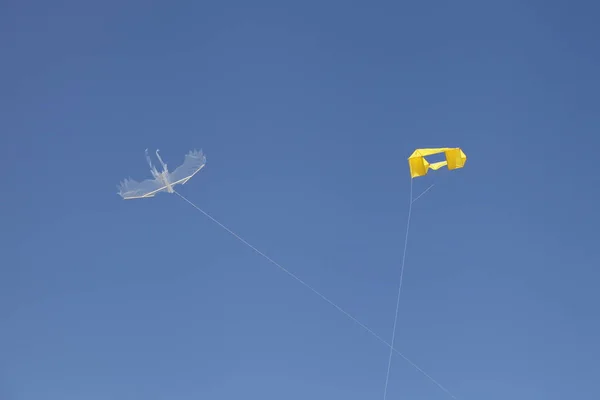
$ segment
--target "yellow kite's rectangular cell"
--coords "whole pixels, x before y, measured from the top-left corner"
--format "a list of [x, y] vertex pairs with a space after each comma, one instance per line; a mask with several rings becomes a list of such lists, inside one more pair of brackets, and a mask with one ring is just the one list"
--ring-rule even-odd
[[[464, 152], [459, 148], [426, 148], [422, 149], [416, 149], [408, 159], [411, 176], [413, 178], [426, 175], [429, 169], [437, 170], [444, 166], [447, 166], [449, 170], [452, 170], [464, 167], [467, 158]], [[444, 153], [447, 161], [442, 161], [430, 164], [424, 157], [437, 154]]]

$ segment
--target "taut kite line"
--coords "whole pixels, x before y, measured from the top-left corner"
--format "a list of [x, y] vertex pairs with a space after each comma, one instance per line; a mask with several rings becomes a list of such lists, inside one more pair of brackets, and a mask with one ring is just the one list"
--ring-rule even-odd
[[[412, 211], [412, 204], [433, 186], [428, 187], [425, 191], [415, 198], [413, 198], [413, 179], [427, 174], [429, 170], [437, 170], [445, 166], [450, 170], [458, 169], [464, 167], [467, 158], [464, 152], [459, 148], [421, 148], [414, 151], [408, 159], [409, 168], [411, 177], [410, 184], [410, 198], [404, 246], [398, 289], [397, 300], [389, 355], [384, 390], [384, 400], [386, 399], [394, 345], [401, 291], [402, 287], [407, 247], [410, 222]], [[446, 160], [433, 163], [428, 162], [424, 157], [444, 153]], [[446, 391], [452, 398], [456, 397]]]

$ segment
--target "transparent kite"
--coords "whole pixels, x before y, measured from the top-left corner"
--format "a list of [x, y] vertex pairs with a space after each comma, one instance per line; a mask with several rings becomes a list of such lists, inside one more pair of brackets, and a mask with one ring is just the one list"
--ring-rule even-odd
[[206, 165], [206, 158], [202, 151], [193, 150], [186, 154], [183, 164], [178, 167], [171, 173], [168, 171], [167, 164], [163, 162], [159, 154], [159, 150], [156, 150], [156, 155], [163, 169], [159, 172], [153, 165], [146, 149], [146, 158], [154, 179], [148, 179], [140, 182], [130, 179], [126, 179], [118, 185], [119, 190], [118, 194], [124, 199], [133, 199], [154, 197], [158, 193], [163, 192], [174, 193], [174, 186], [180, 184], [185, 184]]

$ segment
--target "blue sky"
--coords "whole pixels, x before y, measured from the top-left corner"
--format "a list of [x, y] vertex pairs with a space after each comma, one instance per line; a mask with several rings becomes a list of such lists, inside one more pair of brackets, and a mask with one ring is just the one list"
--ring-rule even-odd
[[[132, 399], [369, 399], [382, 397], [389, 350], [353, 322], [175, 196], [164, 194], [150, 200], [124, 201], [115, 193], [120, 179], [149, 177], [143, 149], [158, 149], [170, 167], [179, 164], [188, 150], [202, 147], [209, 159], [205, 169], [180, 189], [181, 193], [385, 338], [390, 340], [407, 213], [409, 182], [406, 158], [417, 147], [461, 146], [468, 156], [467, 167], [414, 180], [416, 193], [435, 182], [435, 187], [414, 205], [396, 342], [398, 348], [460, 399], [598, 399], [600, 311], [597, 197], [600, 193], [595, 154], [600, 143], [597, 3], [589, 1], [421, 1], [417, 2], [277, 1], [170, 2], [116, 1], [2, 2], [0, 6], [0, 86], [0, 144], [4, 158], [0, 237], [3, 243], [0, 276], [0, 398], [9, 400]], [[394, 356], [387, 398], [447, 399], [451, 398], [399, 357]]]

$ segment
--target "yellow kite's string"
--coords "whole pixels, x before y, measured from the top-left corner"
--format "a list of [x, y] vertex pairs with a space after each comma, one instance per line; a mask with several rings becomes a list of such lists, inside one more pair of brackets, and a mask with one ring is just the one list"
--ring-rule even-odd
[[411, 177], [410, 184], [410, 197], [408, 213], [406, 230], [403, 254], [400, 272], [400, 277], [399, 281], [397, 298], [395, 314], [389, 355], [384, 390], [384, 394], [383, 398], [386, 399], [387, 395], [387, 391], [389, 380], [389, 376], [391, 367], [391, 363], [393, 354], [393, 349], [395, 338], [397, 323], [400, 300], [401, 291], [402, 287], [405, 262], [408, 241], [410, 222], [412, 212], [413, 196], [413, 181]]

